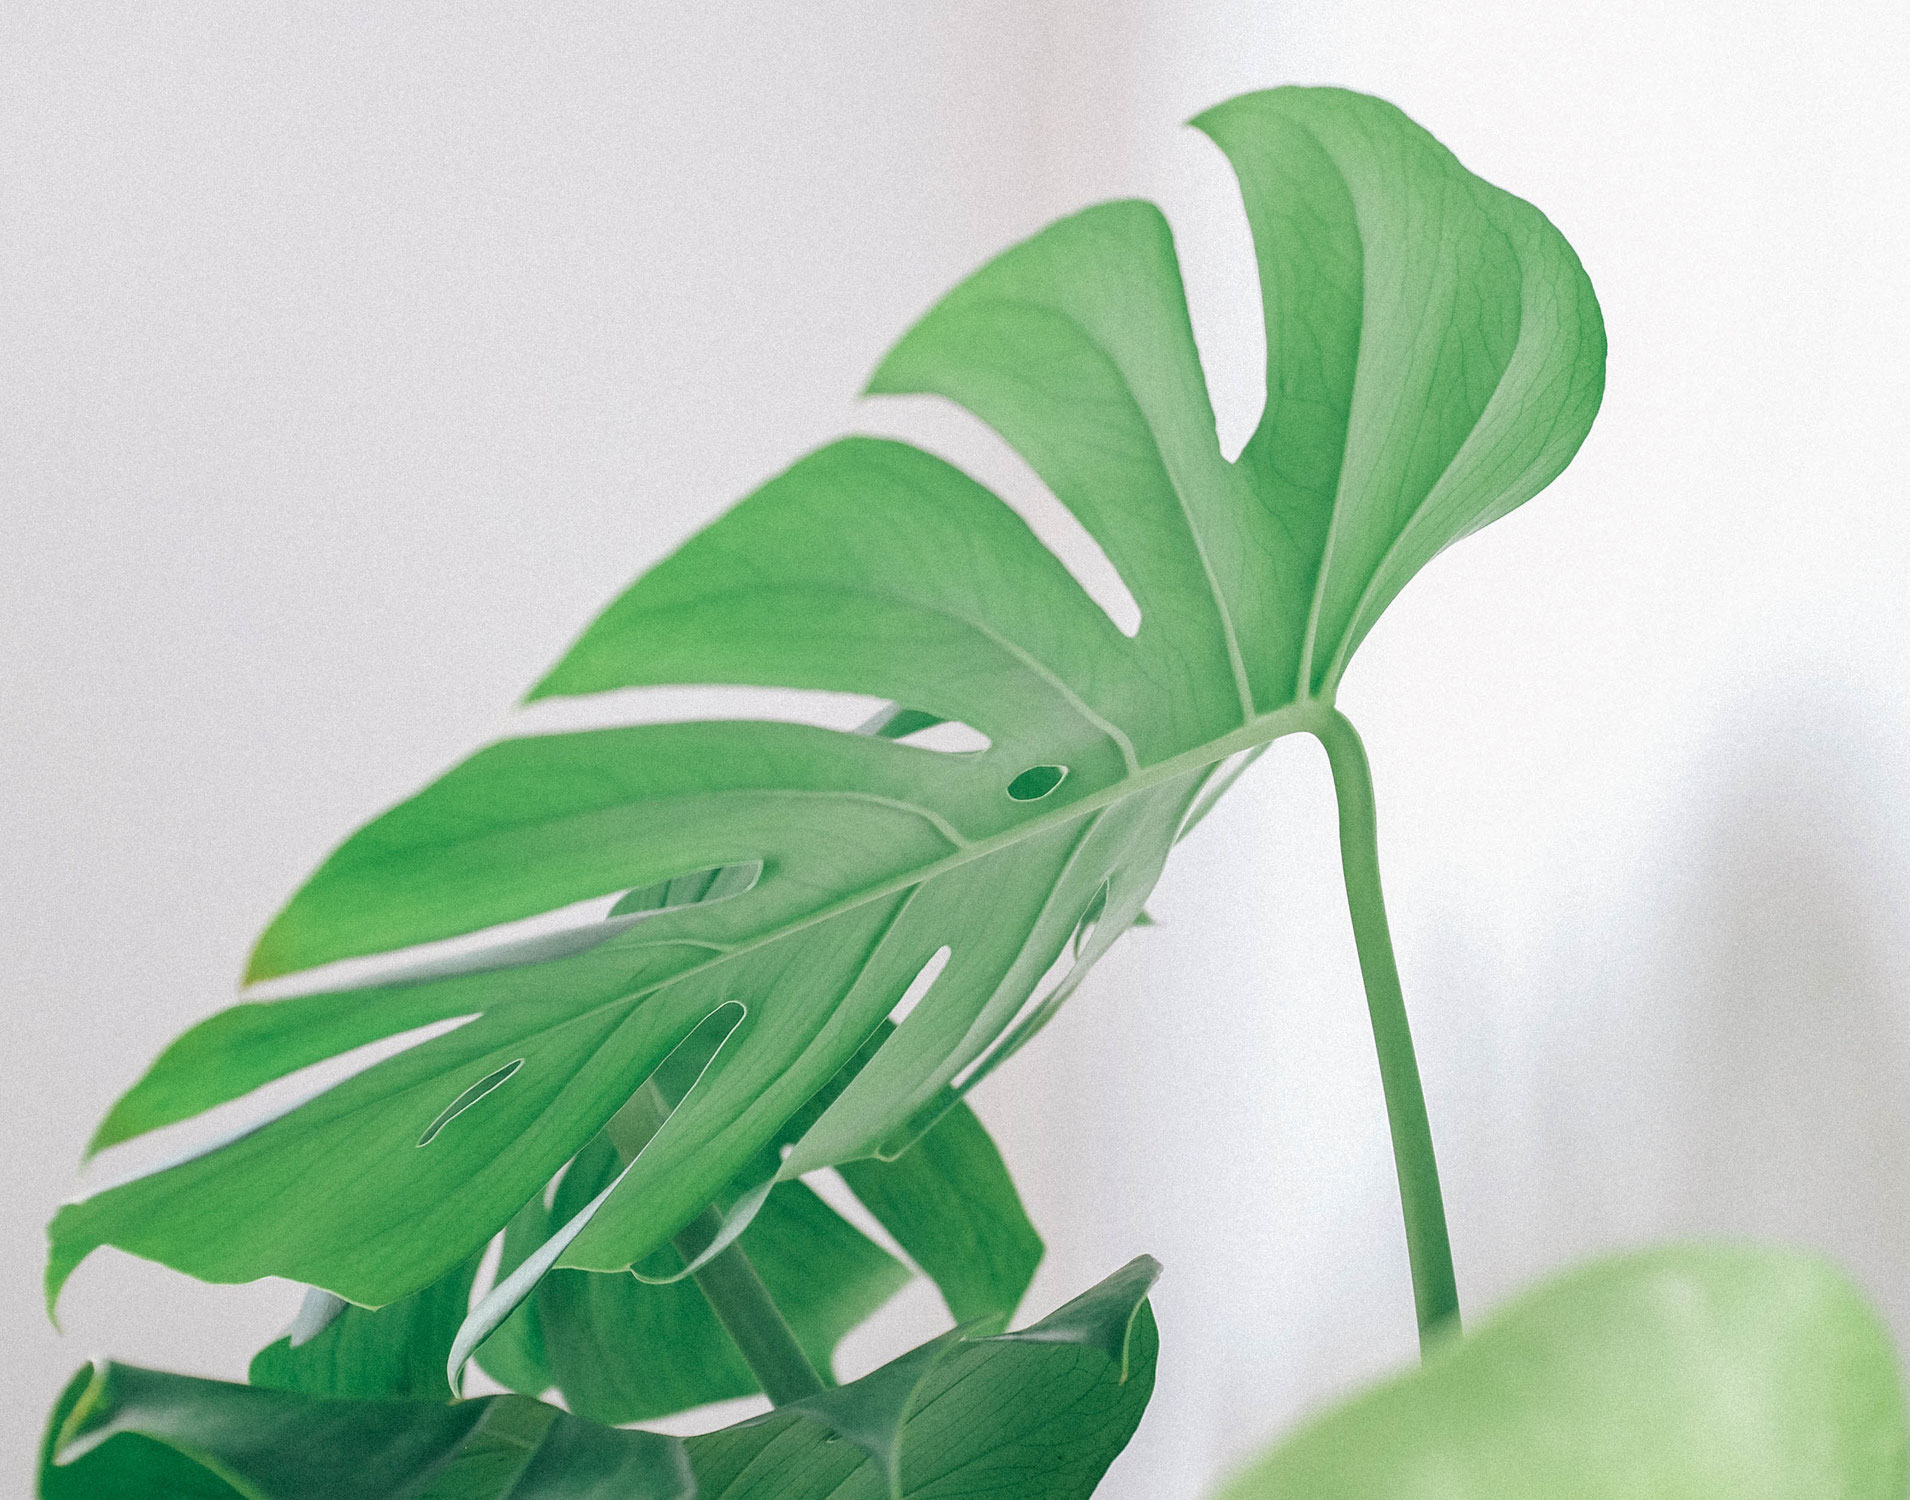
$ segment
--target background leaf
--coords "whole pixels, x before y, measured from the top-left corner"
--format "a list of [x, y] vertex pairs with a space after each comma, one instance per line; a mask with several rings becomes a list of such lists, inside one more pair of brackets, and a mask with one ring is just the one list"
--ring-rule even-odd
[[1899, 1500], [1906, 1488], [1904, 1397], [1889, 1334], [1850, 1283], [1820, 1261], [1788, 1252], [1744, 1246], [1653, 1250], [1576, 1269], [1510, 1304], [1466, 1339], [1437, 1350], [1423, 1366], [1328, 1412], [1221, 1489], [1221, 1500], [1492, 1500], [1518, 1495], [1572, 1500]]
[[[422, 1289], [481, 1247], [577, 1153], [685, 1037], [726, 1007], [744, 1014], [640, 1158], [561, 1255], [565, 1266], [618, 1271], [666, 1246], [862, 1048], [933, 960], [946, 964], [893, 1034], [794, 1144], [784, 1177], [888, 1153], [1029, 1037], [1140, 912], [1180, 828], [1228, 757], [1319, 723], [1353, 649], [1391, 596], [1437, 549], [1522, 502], [1558, 472], [1586, 433], [1601, 391], [1604, 349], [1596, 302], [1572, 251], [1536, 210], [1478, 180], [1392, 106], [1344, 91], [1280, 89], [1235, 100], [1201, 119], [1240, 175], [1268, 316], [1267, 414], [1238, 464], [1221, 457], [1167, 226], [1149, 204], [1107, 203], [1061, 221], [983, 268], [926, 315], [877, 371], [871, 390], [947, 395], [1001, 431], [1096, 538], [1140, 607], [1139, 630], [1125, 637], [1008, 506], [950, 465], [901, 443], [849, 438], [802, 459], [637, 581], [538, 686], [537, 696], [680, 683], [752, 683], [872, 694], [897, 706], [891, 729], [940, 719], [979, 732], [988, 748], [965, 753], [781, 722], [677, 723], [510, 740], [484, 750], [341, 845], [268, 928], [253, 958], [255, 979], [475, 931], [589, 899], [641, 891], [644, 910], [382, 986], [229, 1012], [171, 1049], [109, 1119], [102, 1141], [174, 1120], [338, 1051], [434, 1021], [474, 1016], [209, 1155], [65, 1208], [55, 1221], [49, 1287], [107, 1242], [213, 1281], [283, 1274], [373, 1307]], [[747, 890], [658, 910], [674, 884], [733, 867], [761, 869]], [[1036, 996], [1065, 953], [1074, 967]]]

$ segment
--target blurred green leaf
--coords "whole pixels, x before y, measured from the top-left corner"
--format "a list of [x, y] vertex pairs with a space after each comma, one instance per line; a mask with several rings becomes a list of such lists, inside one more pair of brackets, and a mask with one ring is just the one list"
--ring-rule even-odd
[[251, 1500], [198, 1462], [165, 1443], [128, 1429], [110, 1438], [76, 1461], [58, 1467], [53, 1462], [62, 1432], [76, 1403], [92, 1389], [97, 1374], [93, 1366], [81, 1369], [65, 1387], [55, 1405], [40, 1447], [38, 1493], [42, 1500], [172, 1500]]
[[1818, 1260], [1790, 1252], [1750, 1247], [1687, 1247], [1654, 1250], [1577, 1268], [1513, 1302], [1468, 1337], [1437, 1350], [1423, 1366], [1324, 1414], [1222, 1488], [1217, 1500], [1502, 1500], [1512, 1496], [1565, 1500], [1901, 1500], [1906, 1491], [1906, 1417], [1896, 1358], [1888, 1331], [1845, 1277]]

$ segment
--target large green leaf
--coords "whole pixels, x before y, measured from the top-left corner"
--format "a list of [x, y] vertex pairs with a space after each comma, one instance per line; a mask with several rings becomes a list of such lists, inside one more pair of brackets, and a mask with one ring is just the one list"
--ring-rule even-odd
[[1469, 1337], [1434, 1352], [1424, 1366], [1325, 1414], [1223, 1488], [1219, 1500], [1500, 1500], [1513, 1495], [1576, 1500], [1900, 1500], [1907, 1490], [1904, 1398], [1889, 1333], [1846, 1279], [1818, 1261], [1784, 1251], [1734, 1247], [1662, 1249], [1577, 1269], [1515, 1302]]
[[48, 1500], [436, 1500], [876, 1500], [884, 1496], [926, 1500], [1083, 1500], [1130, 1438], [1151, 1393], [1158, 1340], [1144, 1299], [1159, 1267], [1143, 1257], [1027, 1330], [982, 1338], [951, 1332], [854, 1383], [733, 1428], [684, 1442], [650, 1433], [605, 1428], [518, 1395], [452, 1403], [328, 1399], [112, 1365], [80, 1372], [57, 1405], [41, 1458], [40, 1493]]
[[[782, 1177], [893, 1150], [1027, 1038], [1140, 911], [1177, 834], [1229, 758], [1321, 722], [1351, 653], [1396, 591], [1438, 549], [1523, 502], [1563, 468], [1588, 429], [1602, 389], [1603, 335], [1591, 288], [1568, 246], [1537, 210], [1481, 181], [1390, 105], [1343, 91], [1282, 89], [1236, 99], [1197, 121], [1234, 162], [1254, 233], [1267, 322], [1267, 409], [1238, 463], [1222, 459], [1165, 220], [1147, 203], [1108, 203], [1063, 220], [984, 267], [924, 318], [878, 369], [871, 390], [947, 395], [1004, 433], [1094, 536], [1140, 605], [1139, 631], [1126, 638], [1007, 506], [950, 465], [904, 444], [849, 438], [801, 460], [649, 572], [606, 612], [536, 690], [539, 697], [653, 684], [746, 683], [875, 694], [906, 711], [884, 737], [767, 721], [677, 723], [510, 740], [485, 750], [345, 842], [271, 925], [253, 957], [256, 979], [468, 933], [590, 899], [738, 867], [760, 876], [747, 891], [639, 912], [380, 986], [232, 1010], [181, 1039], [111, 1114], [101, 1145], [188, 1116], [301, 1066], [432, 1021], [475, 1016], [206, 1156], [66, 1208], [55, 1222], [50, 1286], [105, 1242], [215, 1281], [282, 1274], [375, 1306], [428, 1286], [508, 1221], [706, 1018], [726, 1007], [738, 1017], [721, 1049], [618, 1186], [551, 1243], [565, 1266], [615, 1271], [666, 1245], [854, 1055], [943, 948], [947, 964], [893, 1035], [793, 1147]], [[946, 754], [896, 738], [901, 725], [939, 719], [979, 729], [988, 749]], [[1072, 943], [1074, 970], [1030, 1012], [1026, 1002]]]

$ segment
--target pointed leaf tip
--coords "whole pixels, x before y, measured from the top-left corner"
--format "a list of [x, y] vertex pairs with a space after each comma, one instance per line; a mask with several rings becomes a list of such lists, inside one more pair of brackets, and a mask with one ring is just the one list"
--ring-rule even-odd
[[1008, 1342], [1072, 1343], [1099, 1349], [1119, 1368], [1122, 1383], [1129, 1378], [1132, 1337], [1139, 1311], [1164, 1268], [1152, 1255], [1140, 1255], [1100, 1283], [1030, 1327], [995, 1337]]

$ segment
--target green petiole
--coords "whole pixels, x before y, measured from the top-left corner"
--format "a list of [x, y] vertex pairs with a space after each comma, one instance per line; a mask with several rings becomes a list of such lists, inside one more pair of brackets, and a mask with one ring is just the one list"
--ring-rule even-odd
[[1400, 1191], [1422, 1352], [1439, 1336], [1459, 1330], [1459, 1306], [1446, 1220], [1425, 1101], [1383, 902], [1377, 853], [1375, 804], [1369, 766], [1361, 740], [1350, 721], [1334, 709], [1313, 731], [1328, 754], [1337, 798], [1344, 881], [1378, 1057]]

